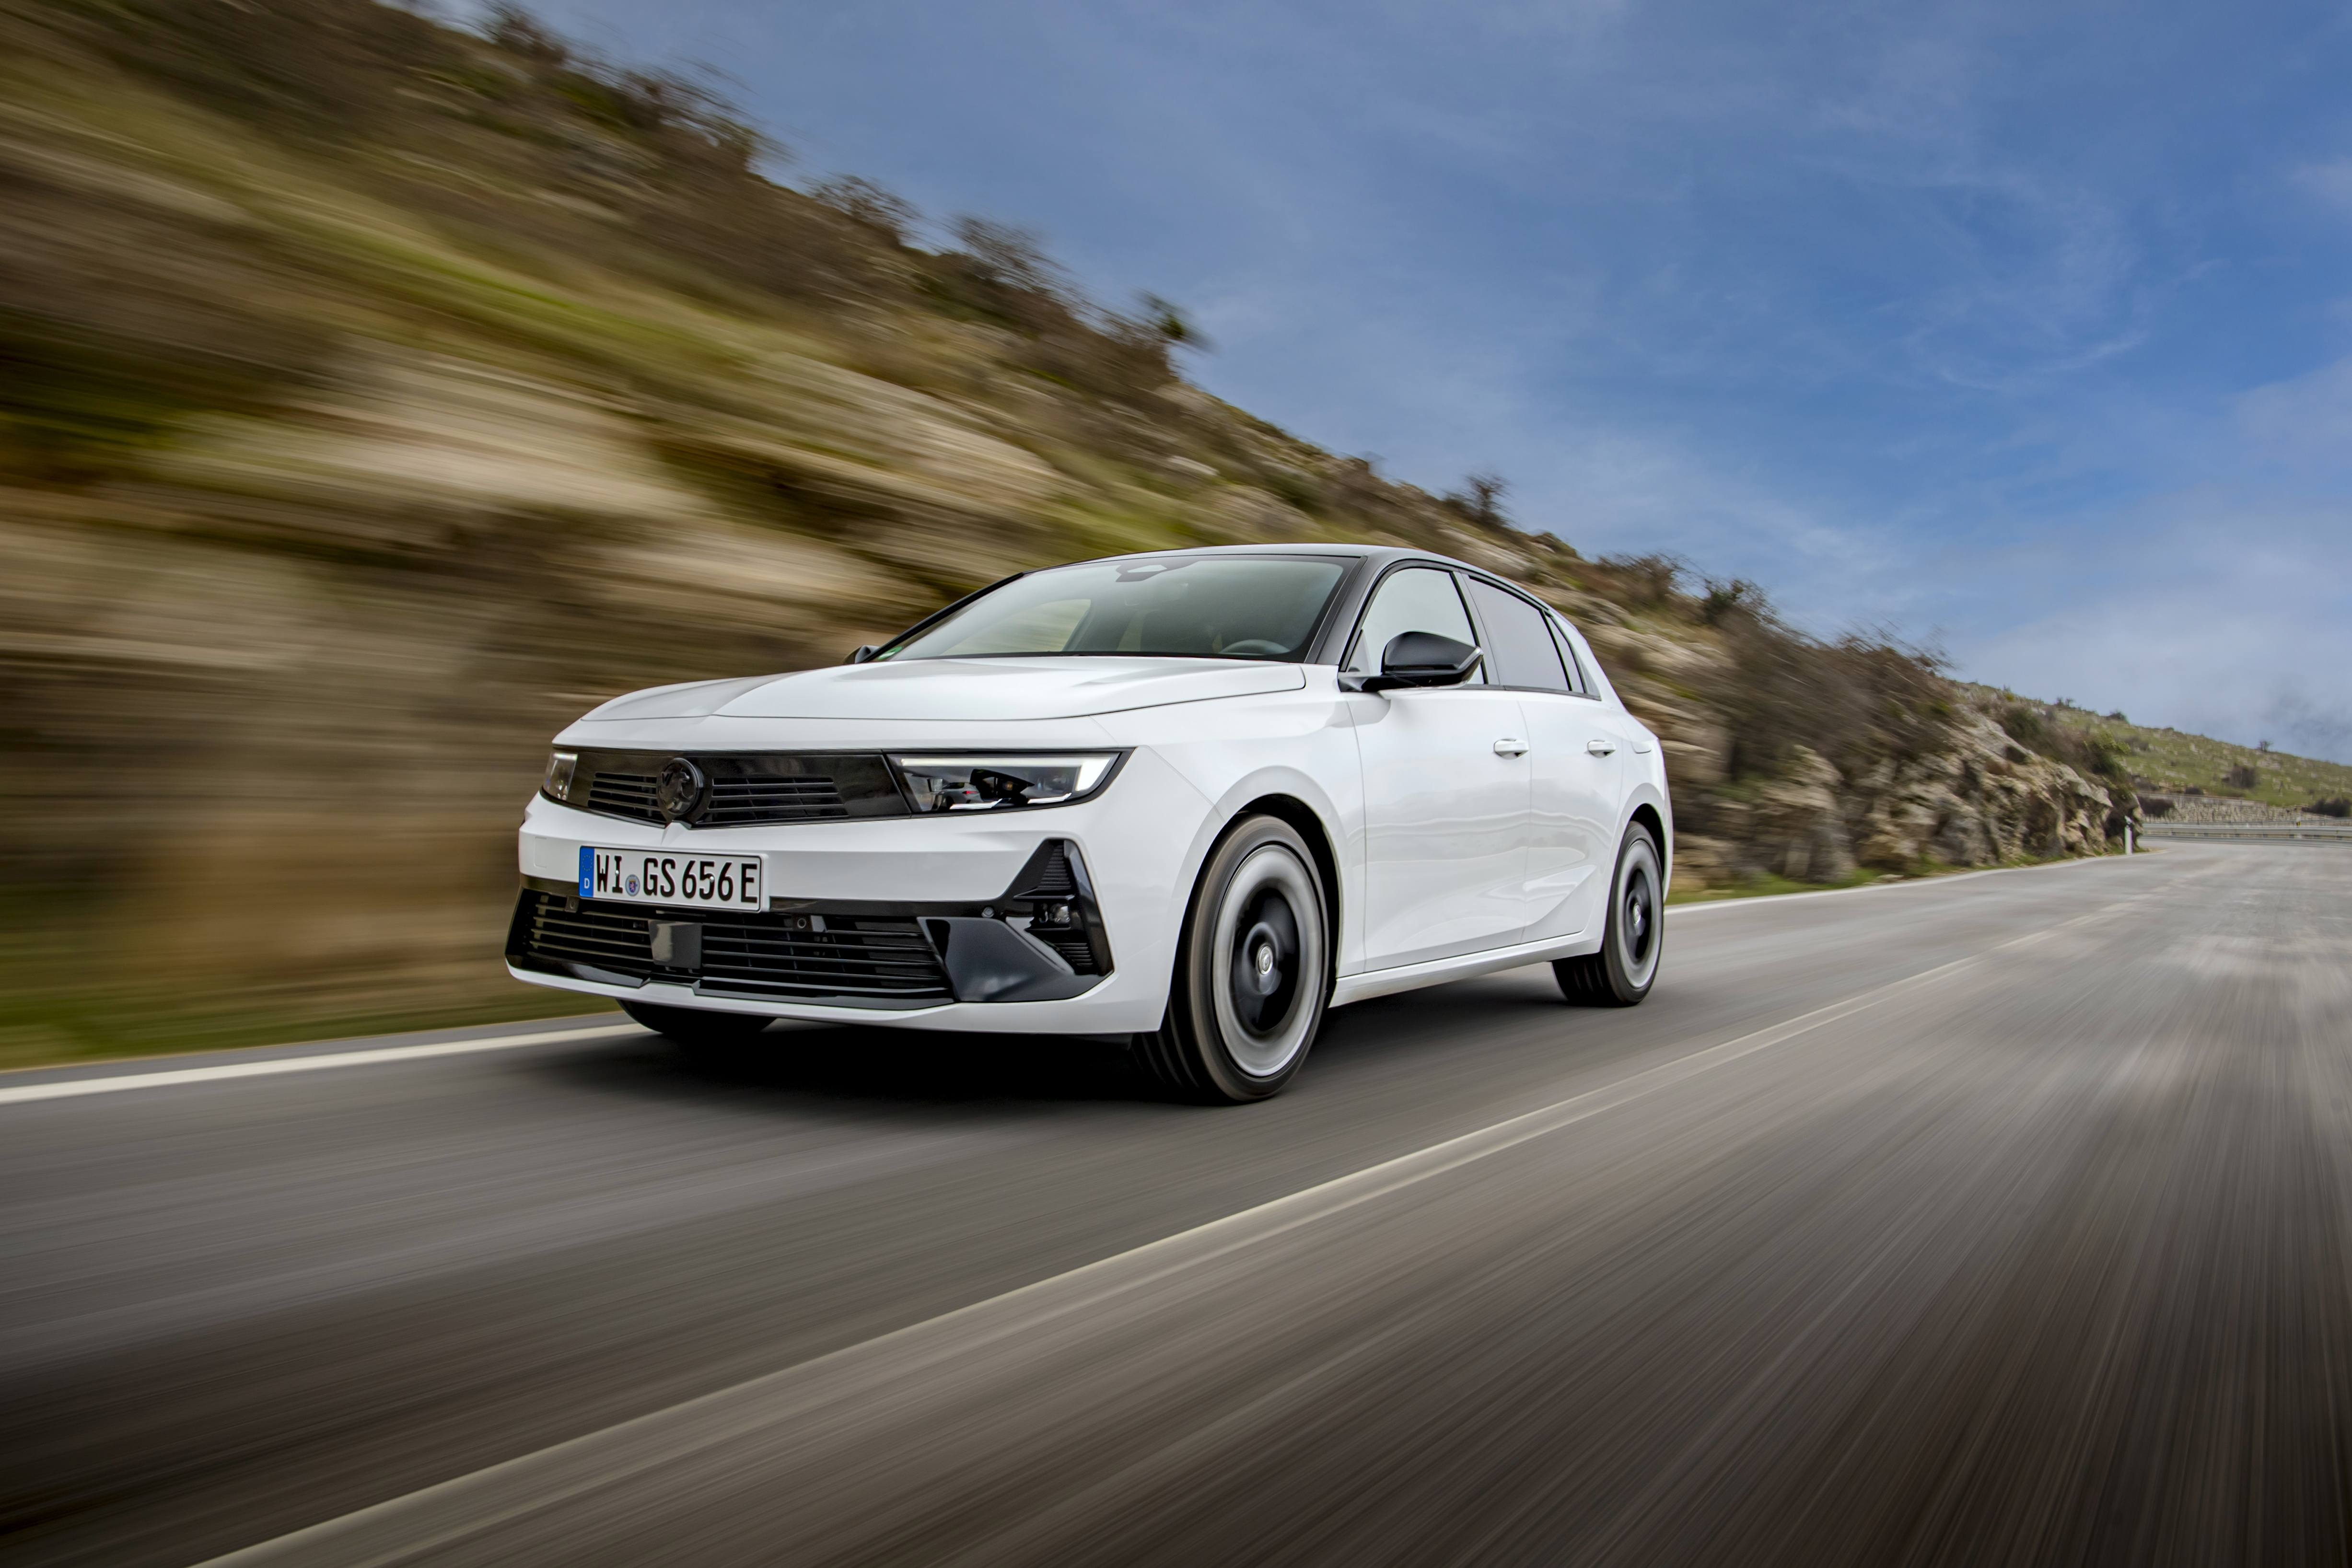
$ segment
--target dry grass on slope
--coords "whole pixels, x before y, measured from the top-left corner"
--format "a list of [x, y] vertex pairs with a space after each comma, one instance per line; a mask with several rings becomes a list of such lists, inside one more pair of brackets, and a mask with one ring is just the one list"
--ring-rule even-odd
[[2169, 728], [2134, 725], [2121, 713], [2096, 714], [2063, 700], [2046, 702], [1989, 687], [1968, 687], [1975, 702], [2001, 713], [2008, 723], [2023, 731], [2112, 755], [2142, 794], [2181, 802], [2201, 796], [2219, 801], [2242, 801], [2285, 811], [2352, 799], [2352, 765], [2306, 758], [2262, 747], [2246, 747]]

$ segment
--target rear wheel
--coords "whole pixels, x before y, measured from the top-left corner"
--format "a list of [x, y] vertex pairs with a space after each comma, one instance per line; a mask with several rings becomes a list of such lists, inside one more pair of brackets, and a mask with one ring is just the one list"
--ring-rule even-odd
[[1136, 1037], [1136, 1058], [1158, 1081], [1184, 1098], [1211, 1103], [1240, 1103], [1266, 1098], [1279, 1091], [1302, 1063], [1319, 1029], [1328, 999], [1330, 970], [1323, 894], [1308, 847], [1295, 830], [1273, 816], [1244, 818], [1219, 844], [1199, 878], [1181, 931], [1167, 1013], [1160, 1030]]
[[1613, 873], [1603, 942], [1599, 952], [1557, 960], [1552, 967], [1564, 998], [1571, 1003], [1593, 1006], [1633, 1006], [1644, 999], [1654, 983], [1663, 946], [1663, 875], [1657, 844], [1648, 829], [1636, 823], [1626, 831]]

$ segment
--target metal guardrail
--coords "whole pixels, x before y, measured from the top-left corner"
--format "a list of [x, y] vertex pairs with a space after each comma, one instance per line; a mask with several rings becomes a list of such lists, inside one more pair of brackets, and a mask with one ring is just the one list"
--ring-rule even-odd
[[2235, 840], [2329, 839], [2352, 840], [2352, 821], [2307, 820], [2298, 822], [2178, 822], [2156, 818], [2146, 822], [2138, 831], [2142, 840], [2162, 837]]

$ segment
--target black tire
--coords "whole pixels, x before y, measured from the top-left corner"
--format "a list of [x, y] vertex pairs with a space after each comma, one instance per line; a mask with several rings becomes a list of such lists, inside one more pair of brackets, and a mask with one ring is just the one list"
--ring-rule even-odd
[[625, 1012], [641, 1026], [667, 1037], [692, 1053], [724, 1052], [745, 1044], [765, 1029], [771, 1020], [763, 1016], [672, 1007], [624, 999], [621, 1005]]
[[1571, 1005], [1628, 1007], [1642, 1003], [1654, 984], [1663, 950], [1664, 871], [1656, 841], [1646, 828], [1637, 823], [1629, 827], [1622, 842], [1612, 880], [1603, 940], [1598, 952], [1554, 961], [1553, 970], [1563, 996]]
[[1178, 1097], [1207, 1103], [1245, 1103], [1271, 1097], [1295, 1074], [1315, 1040], [1328, 1004], [1332, 972], [1324, 892], [1309, 847], [1291, 826], [1271, 816], [1250, 816], [1238, 821], [1213, 850], [1196, 883], [1181, 928], [1166, 1015], [1159, 1030], [1135, 1037], [1134, 1056], [1147, 1072]]

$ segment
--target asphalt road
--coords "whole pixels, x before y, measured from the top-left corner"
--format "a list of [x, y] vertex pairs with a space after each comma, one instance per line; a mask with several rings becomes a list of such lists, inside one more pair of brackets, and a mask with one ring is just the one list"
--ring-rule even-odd
[[1570, 1009], [1538, 968], [1346, 1009], [1285, 1097], [1233, 1111], [1160, 1104], [1101, 1048], [810, 1029], [781, 1032], [757, 1071], [699, 1071], [629, 1029], [299, 1071], [208, 1078], [204, 1058], [106, 1070], [183, 1076], [120, 1092], [27, 1092], [90, 1073], [0, 1078], [0, 1563], [1809, 1563], [2344, 1562], [2352, 1486], [2352, 847], [2181, 843], [2126, 860], [1675, 912], [1658, 992], [1630, 1012]]

